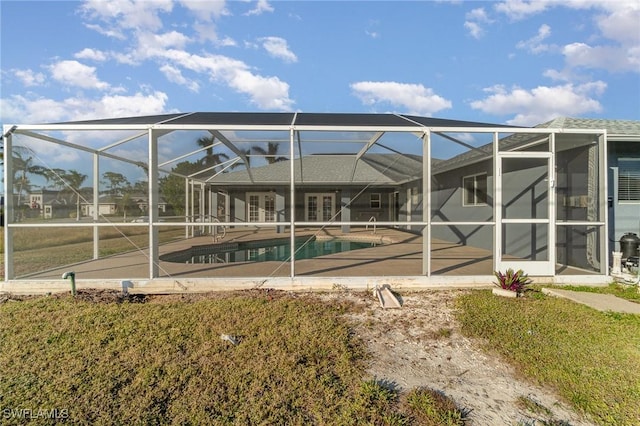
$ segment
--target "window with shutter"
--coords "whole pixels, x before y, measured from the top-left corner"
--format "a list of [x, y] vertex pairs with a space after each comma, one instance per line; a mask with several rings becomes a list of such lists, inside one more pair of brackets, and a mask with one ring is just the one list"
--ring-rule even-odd
[[618, 201], [640, 201], [640, 158], [620, 158], [618, 161], [619, 170], [618, 175]]

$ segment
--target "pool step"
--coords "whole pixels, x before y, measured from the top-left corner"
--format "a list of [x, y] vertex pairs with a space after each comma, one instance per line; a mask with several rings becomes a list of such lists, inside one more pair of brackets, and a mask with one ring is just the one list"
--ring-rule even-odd
[[389, 285], [385, 284], [381, 286], [375, 286], [374, 293], [377, 297], [381, 305], [381, 307], [385, 309], [390, 308], [401, 308], [401, 304], [399, 300], [393, 293]]

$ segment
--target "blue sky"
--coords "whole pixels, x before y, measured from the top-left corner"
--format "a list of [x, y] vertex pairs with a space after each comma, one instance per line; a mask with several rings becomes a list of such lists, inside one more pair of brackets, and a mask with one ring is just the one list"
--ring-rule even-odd
[[455, 119], [530, 126], [561, 116], [640, 120], [640, 1], [359, 1], [85, 1], [0, 1], [1, 26], [1, 67], [0, 124], [51, 122], [175, 112], [210, 111], [394, 112]]

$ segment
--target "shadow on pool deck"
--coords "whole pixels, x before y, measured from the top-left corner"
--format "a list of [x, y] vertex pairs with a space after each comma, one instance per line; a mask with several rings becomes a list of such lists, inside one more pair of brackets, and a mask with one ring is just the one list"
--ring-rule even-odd
[[[347, 236], [360, 240], [381, 241], [387, 243], [366, 248], [295, 261], [295, 275], [302, 277], [412, 277], [423, 276], [422, 236], [396, 229], [379, 227], [376, 231], [363, 229], [353, 230]], [[291, 262], [272, 261], [256, 262], [210, 263], [184, 263], [160, 261], [158, 278], [170, 279], [185, 278], [264, 278], [289, 277], [291, 273]], [[148, 279], [150, 275], [149, 252], [145, 249], [61, 267], [19, 278], [37, 280], [59, 280], [63, 272], [73, 270], [79, 279]], [[431, 245], [431, 276], [491, 276], [493, 272], [493, 253], [489, 250], [433, 239]], [[209, 235], [179, 240], [161, 245], [159, 249], [160, 255], [185, 250], [197, 245], [209, 245], [219, 242], [225, 243], [261, 240], [288, 237], [288, 233], [278, 233], [274, 230], [241, 228], [228, 230], [225, 239], [220, 241]], [[295, 236], [337, 237], [344, 236], [338, 228], [324, 229], [299, 229]], [[567, 267], [562, 274], [586, 274]]]

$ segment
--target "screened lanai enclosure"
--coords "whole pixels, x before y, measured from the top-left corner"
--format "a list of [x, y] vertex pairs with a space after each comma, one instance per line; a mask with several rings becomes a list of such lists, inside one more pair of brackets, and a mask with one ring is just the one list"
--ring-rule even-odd
[[66, 285], [61, 275], [72, 270], [79, 284], [117, 286], [160, 291], [181, 291], [250, 286], [321, 288], [340, 286], [369, 287], [382, 282], [410, 287], [467, 283], [490, 284], [496, 270], [522, 269], [532, 277], [549, 282], [603, 280], [607, 274], [606, 130], [530, 128], [392, 114], [236, 113], [187, 113], [48, 124], [4, 125], [4, 288], [55, 288]]

